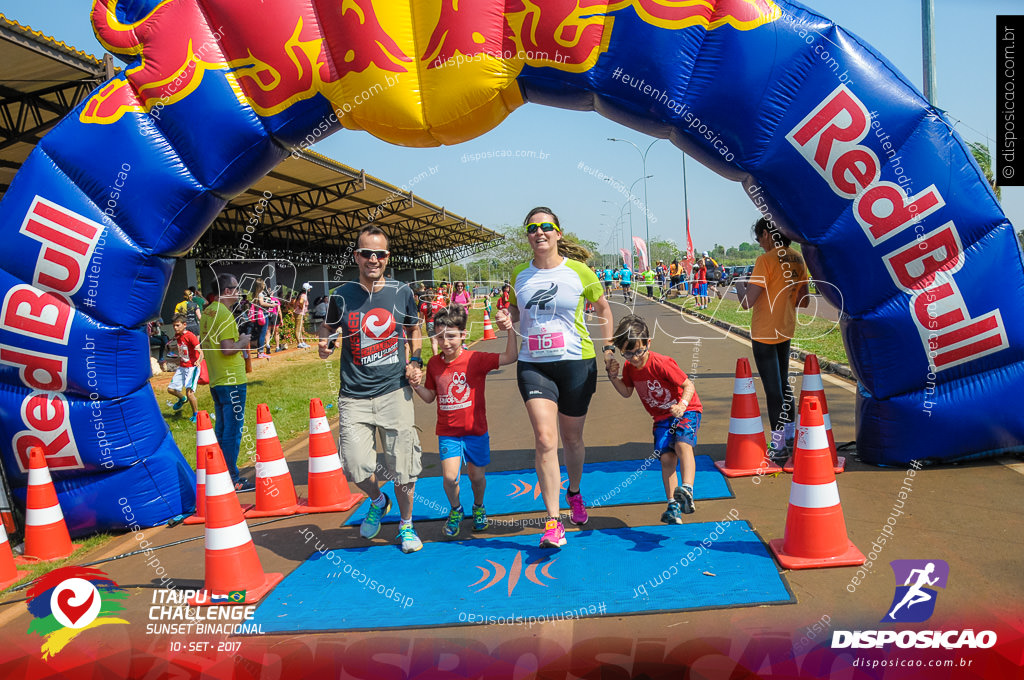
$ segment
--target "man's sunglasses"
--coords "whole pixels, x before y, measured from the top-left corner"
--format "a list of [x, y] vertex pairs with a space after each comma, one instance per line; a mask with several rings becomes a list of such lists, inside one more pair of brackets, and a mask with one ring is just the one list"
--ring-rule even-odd
[[539, 229], [546, 233], [556, 230], [560, 232], [560, 228], [555, 224], [551, 222], [544, 222], [540, 223], [529, 223], [526, 228], [527, 233], [531, 235], [536, 233]]
[[354, 251], [357, 254], [366, 259], [371, 259], [375, 256], [379, 260], [383, 260], [389, 257], [389, 250], [380, 250], [365, 248], [361, 248]]

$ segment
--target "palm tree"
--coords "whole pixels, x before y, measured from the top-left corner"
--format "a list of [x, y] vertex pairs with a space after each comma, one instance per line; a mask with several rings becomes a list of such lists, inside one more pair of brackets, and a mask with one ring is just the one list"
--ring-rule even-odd
[[1001, 201], [1001, 189], [996, 183], [995, 178], [992, 172], [991, 156], [987, 145], [981, 142], [968, 142], [968, 146], [976, 161], [982, 170], [986, 179], [995, 192], [997, 199]]

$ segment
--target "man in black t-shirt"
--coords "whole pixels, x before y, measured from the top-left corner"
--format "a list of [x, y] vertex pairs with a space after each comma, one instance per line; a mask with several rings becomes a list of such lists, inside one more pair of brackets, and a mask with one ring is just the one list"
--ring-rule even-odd
[[384, 272], [389, 253], [387, 235], [378, 227], [371, 225], [360, 231], [355, 252], [359, 280], [344, 283], [333, 292], [326, 318], [319, 331], [319, 356], [325, 360], [334, 352], [329, 346], [329, 335], [335, 333], [341, 345], [339, 411], [341, 456], [350, 480], [373, 500], [360, 526], [361, 537], [372, 538], [379, 532], [381, 519], [390, 509], [390, 499], [379, 489], [374, 435], [379, 432], [385, 451], [384, 478], [394, 481], [401, 518], [398, 535], [404, 552], [415, 552], [423, 546], [411, 522], [415, 482], [421, 470], [421, 447], [415, 427], [410, 377], [417, 376], [422, 369], [420, 331], [416, 299], [408, 285], [385, 279]]

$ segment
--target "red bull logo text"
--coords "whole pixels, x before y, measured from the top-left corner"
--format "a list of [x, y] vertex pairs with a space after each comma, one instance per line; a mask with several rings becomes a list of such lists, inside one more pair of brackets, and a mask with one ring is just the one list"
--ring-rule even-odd
[[867, 135], [872, 122], [870, 113], [847, 85], [841, 84], [787, 135], [787, 139], [838, 196], [853, 200], [853, 212], [869, 241], [876, 246], [914, 225], [916, 240], [881, 255], [895, 286], [910, 295], [910, 311], [921, 337], [932, 371], [938, 372], [1001, 350], [1009, 346], [1006, 330], [998, 309], [972, 317], [954, 275], [963, 267], [965, 253], [956, 225], [950, 221], [926, 233], [922, 220], [946, 204], [934, 184], [912, 197], [905, 194], [898, 184], [880, 179], [882, 165], [874, 151], [861, 143]]
[[[241, 13], [235, 5], [245, 0], [229, 0], [201, 10], [195, 0], [166, 0], [136, 22], [124, 23], [116, 18], [116, 0], [95, 0], [91, 16], [99, 39], [111, 52], [140, 56], [140, 62], [90, 97], [80, 116], [83, 123], [112, 124], [129, 112], [147, 112], [159, 119], [163, 108], [188, 96], [198, 88], [208, 73], [220, 73], [237, 97], [262, 117], [277, 115], [295, 103], [322, 93], [337, 111], [363, 113], [343, 120], [344, 127], [365, 129], [389, 141], [411, 145], [453, 143], [483, 133], [523, 102], [514, 81], [524, 66], [545, 67], [580, 73], [592, 69], [608, 47], [617, 16], [630, 11], [646, 23], [671, 30], [695, 26], [710, 30], [726, 25], [746, 31], [777, 19], [781, 12], [770, 0], [724, 0], [713, 4], [702, 0], [559, 0], [474, 4], [449, 0], [435, 0], [418, 7], [415, 23], [407, 6], [394, 6], [379, 0], [344, 0], [335, 11], [310, 17], [295, 0], [268, 0]], [[352, 101], [355, 94], [376, 86], [374, 98]], [[467, 112], [456, 111], [457, 102], [470, 102]], [[249, 22], [232, 21], [233, 16], [253, 17]], [[434, 136], [416, 131], [435, 130]]]

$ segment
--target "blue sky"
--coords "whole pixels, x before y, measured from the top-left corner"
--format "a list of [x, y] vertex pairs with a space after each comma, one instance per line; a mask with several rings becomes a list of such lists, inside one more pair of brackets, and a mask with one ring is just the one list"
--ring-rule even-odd
[[[610, 174], [627, 185], [642, 177], [640, 155], [631, 145], [606, 141], [608, 137], [624, 138], [645, 149], [652, 139], [596, 115], [528, 104], [514, 112], [501, 126], [479, 138], [454, 147], [431, 149], [410, 149], [388, 145], [362, 132], [342, 131], [313, 148], [319, 152], [401, 186], [427, 168], [438, 165], [438, 172], [411, 187], [419, 196], [490, 227], [520, 223], [526, 210], [534, 205], [551, 205], [558, 213], [565, 227], [606, 247], [625, 200], [607, 184], [576, 169], [580, 161]], [[947, 111], [965, 141], [986, 141], [994, 151], [995, 123], [995, 16], [1022, 12], [1024, 2], [1005, 0], [935, 0], [935, 27], [938, 105]], [[806, 4], [875, 47], [920, 88], [922, 82], [920, 0], [815, 0]], [[699, 250], [751, 240], [749, 230], [758, 213], [740, 187], [691, 161], [687, 162], [688, 195], [695, 247]], [[653, 146], [647, 157], [649, 212], [658, 219], [650, 224], [651, 235], [684, 243], [681, 152], [664, 139]], [[101, 55], [103, 50], [92, 34], [86, 0], [0, 0], [0, 12], [88, 52]], [[1015, 225], [1024, 225], [1024, 188], [1006, 187], [1002, 192], [1004, 209]], [[533, 158], [493, 158], [470, 161], [468, 155], [502, 150], [537, 152]], [[643, 236], [645, 218], [634, 205], [633, 233]], [[643, 182], [637, 182], [634, 193], [643, 201]], [[625, 218], [621, 223], [626, 232], [630, 229]]]

